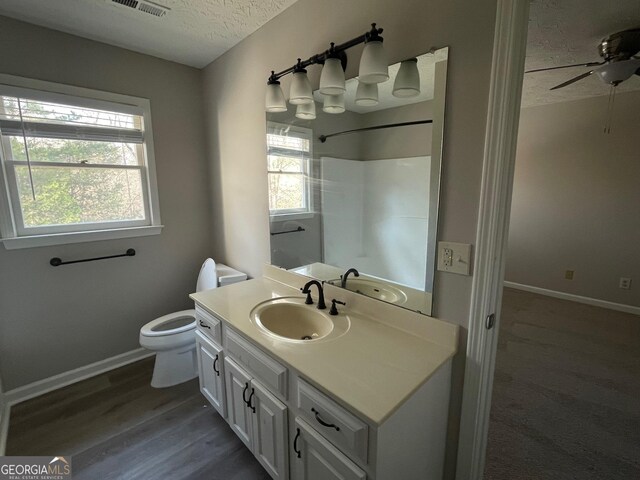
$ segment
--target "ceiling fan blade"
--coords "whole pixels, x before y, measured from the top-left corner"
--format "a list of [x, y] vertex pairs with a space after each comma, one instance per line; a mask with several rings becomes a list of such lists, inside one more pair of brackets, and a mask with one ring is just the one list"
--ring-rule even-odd
[[594, 73], [594, 69], [585, 73], [575, 77], [567, 81], [553, 87], [549, 90], [554, 90], [559, 89], [574, 83], [584, 78], [585, 78]]
[[525, 71], [525, 73], [532, 73], [544, 71], [560, 69], [574, 67], [587, 67], [598, 66], [602, 65], [607, 62], [592, 62], [577, 64], [568, 65], [552, 67], [542, 68]]

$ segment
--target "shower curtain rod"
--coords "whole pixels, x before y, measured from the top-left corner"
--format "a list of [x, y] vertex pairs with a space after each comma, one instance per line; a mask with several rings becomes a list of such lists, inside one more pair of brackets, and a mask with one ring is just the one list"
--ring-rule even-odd
[[417, 121], [399, 123], [382, 125], [350, 130], [343, 131], [330, 134], [326, 135], [321, 135], [318, 137], [321, 143], [325, 143], [327, 139], [333, 137], [346, 134], [368, 131], [390, 128], [407, 126], [433, 123], [433, 120], [421, 120]]

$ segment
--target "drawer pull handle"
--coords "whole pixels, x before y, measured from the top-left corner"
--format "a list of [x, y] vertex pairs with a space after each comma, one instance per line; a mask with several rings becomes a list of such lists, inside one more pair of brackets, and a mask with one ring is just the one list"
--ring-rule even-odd
[[211, 327], [201, 320], [199, 320], [199, 325], [204, 328], [211, 329]]
[[245, 394], [249, 387], [249, 383], [247, 382], [246, 381], [242, 394], [242, 398], [245, 404], [249, 404], [247, 403], [247, 399], [245, 398]]
[[333, 428], [337, 431], [340, 431], [340, 429], [337, 425], [333, 424], [330, 424], [324, 421], [320, 418], [319, 413], [316, 409], [312, 407], [311, 410], [315, 415], [316, 420], [322, 425], [329, 428]]
[[255, 413], [256, 411], [256, 410], [255, 406], [252, 406], [251, 403], [252, 398], [255, 392], [255, 390], [253, 387], [251, 390], [251, 393], [248, 399], [247, 404], [248, 407], [251, 408], [252, 412]]
[[219, 355], [217, 353], [216, 355], [213, 364], [213, 369], [217, 376], [220, 376], [220, 372], [217, 368], [216, 365], [219, 359]]
[[300, 437], [301, 432], [299, 428], [297, 428], [297, 433], [294, 440], [293, 449], [297, 456], [297, 458], [300, 458], [301, 456], [301, 452], [302, 451], [298, 450], [297, 445], [298, 438]]

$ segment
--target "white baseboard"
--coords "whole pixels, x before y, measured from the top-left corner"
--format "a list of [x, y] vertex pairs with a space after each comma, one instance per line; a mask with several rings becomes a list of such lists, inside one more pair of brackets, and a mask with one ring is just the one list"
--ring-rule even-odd
[[66, 372], [7, 391], [4, 395], [4, 400], [9, 407], [16, 404], [52, 391], [86, 379], [140, 360], [154, 355], [155, 353], [144, 348], [140, 348], [112, 357]]
[[640, 307], [616, 303], [603, 300], [566, 293], [517, 283], [508, 281], [504, 281], [504, 286], [511, 288], [530, 292], [552, 297], [576, 302], [609, 309], [637, 315], [640, 315]]

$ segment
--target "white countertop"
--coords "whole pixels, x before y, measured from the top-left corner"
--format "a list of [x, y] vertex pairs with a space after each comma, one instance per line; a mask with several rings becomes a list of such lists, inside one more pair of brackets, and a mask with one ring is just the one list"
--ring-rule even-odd
[[[267, 278], [260, 278], [194, 294], [190, 297], [200, 306], [223, 320], [275, 357], [312, 381], [375, 425], [380, 425], [417, 389], [434, 374], [436, 370], [456, 353], [458, 338], [457, 326], [369, 299], [357, 299], [355, 294], [339, 312], [349, 316], [351, 323], [349, 331], [340, 337], [325, 341], [295, 343], [279, 340], [263, 331], [250, 320], [250, 312], [255, 305], [268, 299], [289, 296], [303, 296], [298, 289]], [[375, 302], [374, 306], [386, 319], [373, 320], [355, 308], [363, 302]], [[418, 335], [410, 334], [407, 329], [416, 320], [422, 324]], [[390, 326], [394, 319], [389, 316], [397, 316], [404, 330]], [[325, 293], [335, 288], [339, 295], [347, 295], [351, 293], [326, 285]], [[429, 328], [434, 330], [434, 340], [429, 339]], [[418, 318], [403, 322], [408, 315], [414, 315]], [[314, 299], [318, 295], [313, 288]]]

